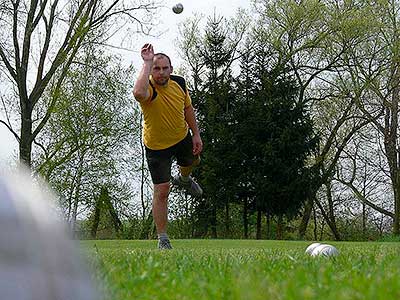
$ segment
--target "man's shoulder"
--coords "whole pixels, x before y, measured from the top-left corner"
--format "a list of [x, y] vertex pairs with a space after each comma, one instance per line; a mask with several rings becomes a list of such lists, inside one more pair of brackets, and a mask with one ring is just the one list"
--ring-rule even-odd
[[187, 89], [186, 84], [186, 83], [185, 79], [181, 76], [177, 75], [172, 75], [171, 73], [170, 78], [170, 79], [178, 84], [182, 89], [186, 94]]

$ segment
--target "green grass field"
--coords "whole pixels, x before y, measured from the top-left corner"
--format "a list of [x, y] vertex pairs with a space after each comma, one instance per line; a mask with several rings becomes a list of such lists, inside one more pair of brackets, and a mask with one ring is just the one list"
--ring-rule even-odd
[[312, 242], [282, 241], [227, 240], [173, 240], [173, 251], [160, 251], [156, 249], [156, 241], [118, 241], [81, 241], [85, 255], [89, 257], [94, 276], [105, 290], [106, 299], [115, 300], [144, 299], [152, 300], [183, 299], [256, 299], [333, 299], [337, 300], [354, 299], [400, 299], [400, 243], [368, 243], [330, 242], [341, 252], [337, 258], [313, 258], [304, 254], [304, 250]]

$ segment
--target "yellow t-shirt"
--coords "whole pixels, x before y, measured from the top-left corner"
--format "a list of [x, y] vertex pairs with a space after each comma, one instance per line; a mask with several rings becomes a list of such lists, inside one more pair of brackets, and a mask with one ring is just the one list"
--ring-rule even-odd
[[153, 150], [159, 150], [168, 148], [176, 144], [185, 138], [188, 132], [188, 125], [185, 119], [184, 109], [191, 105], [191, 99], [188, 92], [183, 78], [172, 74], [168, 82], [165, 86], [160, 86], [155, 84], [151, 77], [149, 87], [150, 97], [144, 101], [140, 101], [140, 105], [144, 116], [143, 137], [145, 146]]

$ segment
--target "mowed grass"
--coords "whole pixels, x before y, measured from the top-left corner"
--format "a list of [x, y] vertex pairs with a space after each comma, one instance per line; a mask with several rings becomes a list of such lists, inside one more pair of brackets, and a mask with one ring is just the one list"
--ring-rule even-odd
[[337, 300], [356, 299], [400, 299], [400, 243], [369, 243], [329, 242], [341, 252], [335, 259], [320, 257], [314, 258], [304, 254], [305, 248], [312, 242], [282, 241], [227, 240], [172, 240], [173, 250], [160, 252], [156, 247], [156, 241], [114, 241], [86, 241], [80, 242], [93, 268], [93, 275], [104, 289], [105, 299], [116, 300], [143, 299], [155, 300], [180, 299], [288, 299], [333, 299]]

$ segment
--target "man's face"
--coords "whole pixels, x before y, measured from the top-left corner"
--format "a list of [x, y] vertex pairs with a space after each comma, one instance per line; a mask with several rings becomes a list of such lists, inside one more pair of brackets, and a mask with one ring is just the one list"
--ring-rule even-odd
[[166, 85], [168, 81], [172, 72], [172, 67], [169, 62], [169, 61], [166, 57], [162, 56], [158, 56], [154, 58], [152, 70], [151, 74], [156, 84], [161, 85]]

